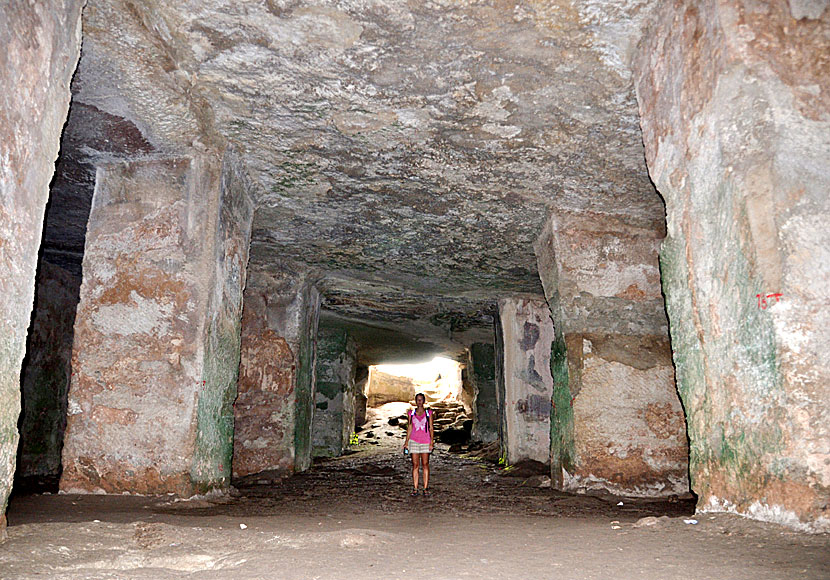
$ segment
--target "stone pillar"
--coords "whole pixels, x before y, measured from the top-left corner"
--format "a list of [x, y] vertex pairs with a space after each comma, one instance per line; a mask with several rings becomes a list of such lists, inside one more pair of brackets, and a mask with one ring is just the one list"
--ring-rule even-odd
[[282, 269], [272, 268], [266, 271], [256, 268], [250, 269], [248, 284], [245, 290], [242, 335], [242, 352], [237, 400], [234, 404], [235, 430], [233, 467], [234, 478], [270, 471], [277, 477], [307, 469], [311, 463], [311, 436], [315, 383], [316, 336], [319, 315], [320, 295], [306, 270], [286, 264]]
[[318, 335], [317, 350], [315, 407], [312, 431], [313, 455], [325, 457], [339, 456], [348, 448], [355, 425], [355, 384], [356, 350], [355, 343], [344, 330], [321, 329]]
[[498, 403], [501, 417], [500, 445], [502, 457], [511, 465], [525, 459], [531, 459], [547, 464], [550, 458], [550, 433], [551, 399], [553, 383], [550, 371], [550, 354], [554, 331], [549, 309], [543, 300], [524, 298], [512, 298], [499, 301], [499, 312], [503, 349], [503, 396]]
[[668, 235], [661, 249], [661, 265], [680, 393], [686, 410], [689, 431], [692, 485], [702, 510], [733, 510], [753, 517], [817, 529], [830, 529], [830, 359], [830, 194], [830, 70], [823, 56], [830, 52], [830, 10], [825, 2], [776, 2], [756, 9], [740, 2], [675, 0], [661, 5], [635, 59], [635, 78], [649, 172], [666, 205]]
[[368, 385], [369, 373], [369, 367], [357, 363], [355, 371], [355, 420], [354, 427], [356, 428], [365, 424], [366, 420], [368, 400], [366, 393]]
[[473, 343], [469, 349], [467, 371], [468, 377], [473, 386], [474, 397], [472, 403], [474, 419], [471, 436], [473, 440], [488, 443], [498, 440], [498, 431], [499, 416], [495, 372], [496, 361], [494, 345], [486, 343]]
[[553, 314], [556, 333], [552, 356], [554, 388], [551, 422], [552, 479], [555, 486], [573, 490], [601, 489], [616, 493], [646, 496], [688, 493], [686, 436], [682, 408], [676, 393], [666, 318], [660, 288], [657, 249], [663, 233], [660, 222], [633, 224], [607, 215], [575, 214], [559, 211], [548, 220], [536, 245], [540, 275]]
[[232, 408], [238, 368], [241, 307], [253, 205], [230, 160], [221, 169], [213, 157], [200, 157], [113, 163], [99, 167], [87, 234], [80, 299], [76, 320], [61, 489], [68, 492], [125, 492], [153, 494], [172, 492], [184, 496], [229, 484], [233, 434]]
[[13, 479], [18, 438], [17, 423], [20, 410], [20, 373], [34, 296], [35, 276], [45, 208], [62, 130], [70, 100], [69, 82], [78, 61], [81, 35], [81, 0], [43, 0], [30, 2], [0, 2], [0, 83], [0, 164], [0, 540], [5, 538], [5, 510]]
[[470, 355], [468, 350], [465, 362], [459, 365], [461, 386], [458, 397], [464, 409], [465, 415], [473, 421], [476, 414], [474, 409], [475, 401], [475, 386], [472, 380], [470, 371], [468, 368], [470, 360]]

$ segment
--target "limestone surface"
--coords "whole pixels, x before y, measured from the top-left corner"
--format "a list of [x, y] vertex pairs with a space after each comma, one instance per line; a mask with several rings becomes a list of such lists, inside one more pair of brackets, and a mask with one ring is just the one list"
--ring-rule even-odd
[[501, 322], [500, 345], [503, 350], [502, 377], [503, 387], [498, 391], [499, 418], [500, 422], [499, 437], [502, 458], [510, 465], [525, 460], [534, 460], [546, 465], [550, 460], [550, 440], [551, 400], [553, 392], [553, 382], [550, 363], [554, 329], [549, 309], [543, 300], [505, 299], [499, 302], [499, 318]]
[[688, 418], [692, 488], [698, 493], [700, 510], [728, 510], [816, 530], [830, 527], [830, 363], [826, 354], [830, 341], [830, 240], [827, 225], [830, 208], [830, 15], [826, 2], [785, 2], [760, 5], [717, 1], [691, 2], [677, 0], [663, 5], [645, 41], [637, 65], [637, 84], [649, 170], [666, 203], [668, 235], [661, 249], [661, 264], [678, 384]]
[[574, 215], [570, 212], [554, 212], [536, 244], [541, 277], [552, 312], [557, 335], [552, 348], [554, 386], [551, 429], [552, 476], [557, 486], [577, 490], [596, 489], [644, 496], [682, 494], [688, 492], [688, 450], [683, 412], [676, 390], [666, 318], [661, 291], [657, 250], [663, 235], [658, 226], [638, 227], [604, 216]]
[[413, 378], [389, 374], [374, 368], [370, 372], [366, 393], [368, 399], [367, 404], [371, 407], [375, 407], [392, 402], [401, 402], [408, 403], [414, 400], [414, 396], [419, 389], [419, 386]]
[[[44, 230], [43, 257], [85, 278], [76, 327], [63, 489], [187, 494], [227, 484], [233, 474], [302, 471], [311, 463], [313, 413], [332, 386], [316, 380], [318, 322], [354, 342], [355, 367], [446, 354], [462, 360], [470, 346], [493, 344], [492, 382], [504, 459], [550, 461], [553, 487], [659, 496], [686, 491], [686, 410], [692, 480], [702, 510], [728, 510], [815, 530], [827, 529], [830, 492], [829, 242], [830, 180], [830, 10], [827, 0], [775, 2], [711, 0], [551, 0], [508, 3], [497, 0], [206, 0], [199, 2], [87, 0], [83, 18], [84, 41]], [[0, 10], [0, 373], [0, 504], [6, 502], [14, 466], [19, 377], [43, 214], [79, 43], [79, 1], [5, 1]], [[489, 363], [479, 385], [489, 387]]]
[[277, 272], [254, 269], [250, 271], [245, 289], [241, 336], [241, 357], [239, 369], [238, 397], [234, 403], [234, 438], [233, 477], [242, 477], [266, 471], [282, 474], [307, 469], [311, 462], [313, 412], [316, 384], [316, 341], [320, 296], [307, 270], [297, 275], [292, 264]]
[[235, 185], [233, 164], [214, 155], [115, 163], [100, 168], [84, 257], [84, 276], [76, 319], [61, 490], [83, 492], [176, 493], [185, 496], [230, 484], [233, 437], [232, 402], [236, 395], [242, 300], [252, 208], [246, 188]]
[[81, 30], [80, 23], [82, 0], [41, 0], [30, 2], [3, 2], [0, 7], [0, 84], [4, 87], [0, 95], [0, 536], [5, 536], [5, 509], [12, 483], [18, 439], [17, 422], [20, 411], [20, 374], [35, 289], [35, 271], [42, 230], [43, 216], [58, 150], [60, 134], [70, 102], [69, 82], [78, 60]]
[[[129, 2], [122, 0], [90, 0], [85, 11], [85, 42], [73, 99], [79, 109], [68, 130], [88, 162], [114, 155], [138, 156], [230, 141], [244, 159], [257, 193], [251, 259], [266, 266], [284, 258], [320, 270], [323, 308], [349, 323], [359, 320], [411, 337], [412, 352], [462, 354], [464, 345], [492, 340], [493, 305], [498, 298], [513, 294], [542, 295], [532, 245], [551, 207], [620, 214], [637, 224], [663, 214], [661, 204], [647, 176], [637, 118], [637, 106], [628, 64], [651, 6], [643, 0], [533, 2], [510, 7], [499, 3], [356, 1], [344, 2], [211, 0], [199, 3]], [[82, 126], [95, 126], [112, 138], [104, 141]], [[371, 332], [360, 335], [374, 348], [378, 345]]]
[[317, 339], [316, 388], [312, 430], [312, 451], [314, 456], [338, 456], [348, 448], [352, 434], [355, 430], [355, 412], [356, 390], [355, 383], [356, 349], [354, 341], [344, 331], [319, 328]]

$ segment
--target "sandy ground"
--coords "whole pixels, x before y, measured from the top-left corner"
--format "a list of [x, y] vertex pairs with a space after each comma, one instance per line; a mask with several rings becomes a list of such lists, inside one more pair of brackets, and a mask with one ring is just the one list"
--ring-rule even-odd
[[[317, 463], [312, 470], [279, 483], [241, 488], [232, 496], [180, 501], [165, 497], [42, 495], [15, 497], [9, 509], [9, 540], [0, 547], [0, 578], [113, 579], [220, 578], [224, 579], [527, 578], [588, 579], [735, 579], [830, 578], [830, 535], [805, 535], [776, 525], [764, 524], [725, 514], [693, 514], [690, 501], [650, 501], [627, 498], [575, 496], [528, 485], [524, 478], [503, 476], [497, 466], [449, 453], [440, 445], [433, 458], [433, 497], [411, 498], [407, 459], [398, 451], [402, 441], [397, 430], [380, 424], [352, 455]], [[652, 516], [653, 525], [637, 527], [637, 520]], [[693, 517], [698, 524], [683, 523]]]

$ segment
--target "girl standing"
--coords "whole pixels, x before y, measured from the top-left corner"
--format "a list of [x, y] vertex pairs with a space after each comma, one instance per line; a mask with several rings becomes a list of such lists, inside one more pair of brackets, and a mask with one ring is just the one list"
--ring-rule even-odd
[[429, 496], [429, 455], [434, 449], [434, 436], [433, 415], [430, 409], [425, 409], [425, 396], [422, 392], [415, 395], [416, 409], [408, 411], [408, 420], [407, 433], [404, 448], [408, 448], [412, 458], [412, 473], [414, 489], [411, 495], [416, 497], [419, 492], [419, 469], [423, 465], [423, 496]]

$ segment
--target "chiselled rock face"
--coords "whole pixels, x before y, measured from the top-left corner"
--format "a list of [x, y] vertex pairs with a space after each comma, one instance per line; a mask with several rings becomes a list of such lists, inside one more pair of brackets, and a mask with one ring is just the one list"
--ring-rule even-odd
[[[337, 316], [370, 321], [423, 334], [461, 333], [490, 325], [493, 301], [508, 294], [542, 294], [532, 246], [551, 207], [611, 214], [638, 225], [663, 216], [661, 203], [647, 176], [628, 62], [647, 12], [644, 1], [512, 3], [355, 1], [351, 2], [219, 1], [176, 3], [91, 0], [86, 8], [84, 53], [75, 85], [75, 103], [119, 120], [120, 133], [131, 134], [137, 154], [157, 154], [195, 147], [235, 147], [257, 188], [251, 260], [260, 266], [289, 260], [320, 270], [326, 311]], [[87, 144], [86, 153], [95, 158], [95, 144]]]

